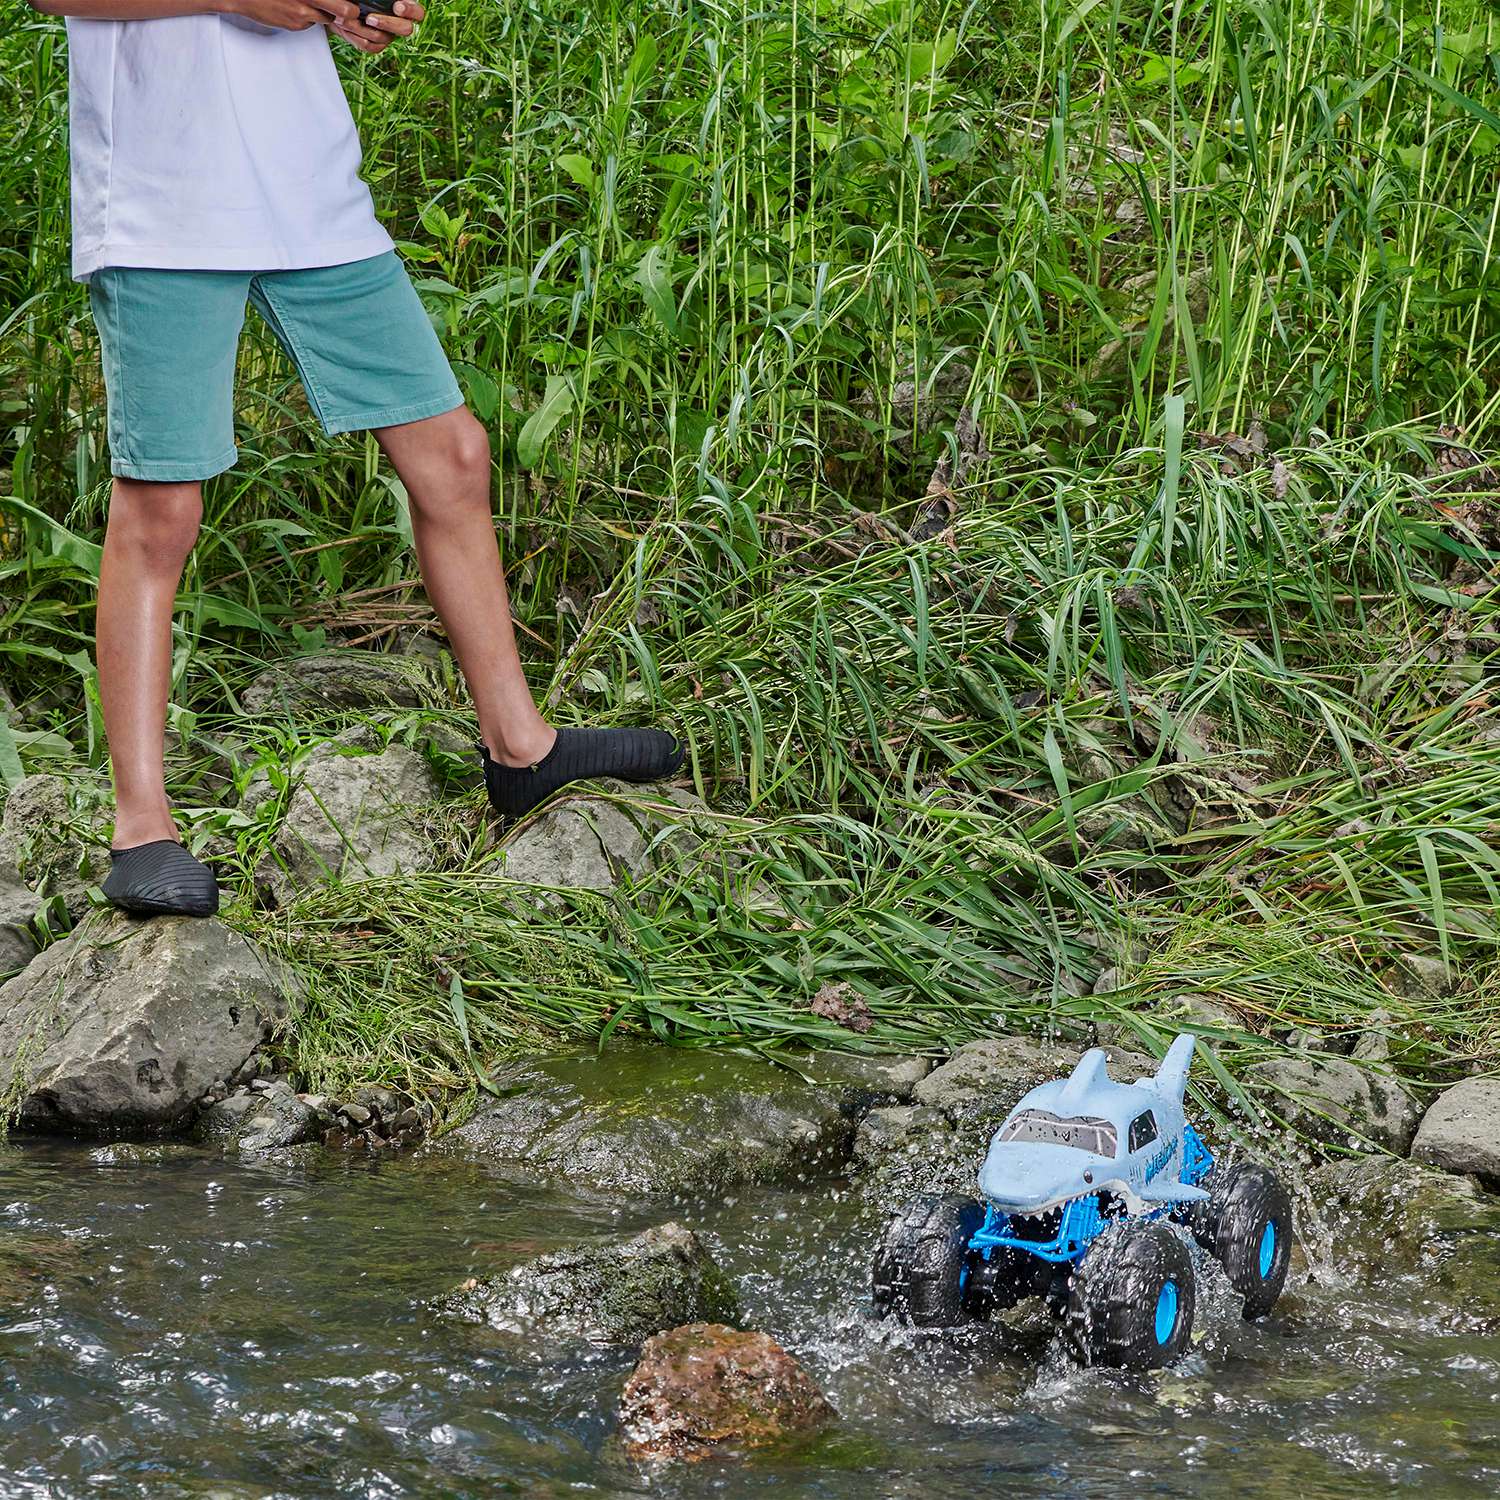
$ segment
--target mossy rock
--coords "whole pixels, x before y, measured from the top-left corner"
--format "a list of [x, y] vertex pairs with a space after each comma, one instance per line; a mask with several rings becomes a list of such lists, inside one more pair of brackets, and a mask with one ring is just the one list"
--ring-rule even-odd
[[599, 1239], [569, 1246], [515, 1267], [508, 1273], [494, 1278], [472, 1280], [439, 1303], [440, 1310], [508, 1332], [531, 1333], [540, 1330], [572, 1335], [600, 1344], [636, 1344], [665, 1329], [695, 1321], [737, 1323], [741, 1314], [735, 1289], [698, 1237], [679, 1223], [666, 1223], [624, 1240]]
[[848, 1160], [854, 1124], [843, 1109], [844, 1087], [811, 1083], [785, 1069], [726, 1051], [676, 1049], [647, 1044], [616, 1044], [604, 1050], [519, 1061], [497, 1070], [492, 1083], [500, 1096], [440, 1142], [439, 1149], [472, 1154], [517, 1169], [539, 1180], [628, 1195], [692, 1195], [723, 1191], [740, 1184], [798, 1182], [839, 1171]]

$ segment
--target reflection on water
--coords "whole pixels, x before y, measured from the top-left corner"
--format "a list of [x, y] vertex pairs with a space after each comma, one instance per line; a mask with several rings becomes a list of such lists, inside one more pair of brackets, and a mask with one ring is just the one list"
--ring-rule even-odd
[[1421, 1284], [1337, 1285], [1336, 1255], [1318, 1254], [1319, 1285], [1294, 1285], [1269, 1324], [1240, 1325], [1221, 1286], [1210, 1281], [1193, 1353], [1177, 1368], [1151, 1377], [1072, 1369], [1060, 1361], [1039, 1315], [953, 1337], [918, 1337], [873, 1323], [867, 1307], [868, 1220], [836, 1193], [745, 1192], [728, 1202], [680, 1204], [671, 1215], [705, 1232], [740, 1286], [748, 1314], [807, 1361], [843, 1418], [834, 1430], [799, 1452], [647, 1475], [611, 1451], [612, 1405], [631, 1358], [615, 1351], [539, 1348], [431, 1317], [424, 1302], [461, 1280], [597, 1229], [634, 1230], [669, 1214], [535, 1189], [450, 1159], [347, 1159], [314, 1153], [296, 1165], [233, 1163], [190, 1150], [30, 1143], [0, 1147], [0, 1495], [257, 1497], [478, 1495], [727, 1497], [765, 1495], [928, 1500], [968, 1493], [1051, 1496], [1363, 1496], [1392, 1489], [1455, 1497], [1500, 1493], [1500, 1337], [1455, 1309], [1425, 1305]]

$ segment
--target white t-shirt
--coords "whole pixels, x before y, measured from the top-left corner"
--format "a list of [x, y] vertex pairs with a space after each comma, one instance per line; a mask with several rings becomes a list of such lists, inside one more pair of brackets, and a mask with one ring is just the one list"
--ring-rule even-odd
[[360, 143], [322, 25], [298, 32], [270, 29], [234, 16], [193, 15], [127, 22], [68, 19], [74, 276], [79, 281], [104, 266], [260, 271], [340, 264], [384, 253], [393, 243], [375, 217], [370, 191], [359, 175]]

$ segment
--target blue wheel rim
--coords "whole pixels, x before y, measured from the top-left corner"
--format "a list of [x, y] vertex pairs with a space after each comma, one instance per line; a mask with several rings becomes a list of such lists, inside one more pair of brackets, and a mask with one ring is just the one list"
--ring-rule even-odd
[[1267, 1278], [1274, 1262], [1278, 1233], [1276, 1220], [1267, 1222], [1262, 1234], [1259, 1247], [1259, 1273], [1262, 1279]]
[[1159, 1293], [1155, 1314], [1155, 1336], [1159, 1345], [1167, 1344], [1175, 1330], [1178, 1320], [1179, 1294], [1176, 1282], [1169, 1279], [1162, 1286]]

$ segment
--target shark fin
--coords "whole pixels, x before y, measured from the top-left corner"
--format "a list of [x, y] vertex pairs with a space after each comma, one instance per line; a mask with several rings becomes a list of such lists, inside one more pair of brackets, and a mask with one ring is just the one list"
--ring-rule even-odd
[[1101, 1048], [1093, 1048], [1083, 1054], [1058, 1097], [1059, 1108], [1076, 1111], [1082, 1106], [1090, 1091], [1099, 1084], [1108, 1081], [1106, 1052]]
[[1157, 1183], [1149, 1184], [1138, 1193], [1144, 1201], [1158, 1203], [1185, 1203], [1206, 1201], [1210, 1195], [1206, 1190], [1198, 1186], [1168, 1180]]
[[1168, 1050], [1155, 1076], [1154, 1083], [1158, 1092], [1180, 1099], [1184, 1094], [1187, 1076], [1195, 1048], [1195, 1037], [1189, 1033], [1183, 1033], [1176, 1038]]

